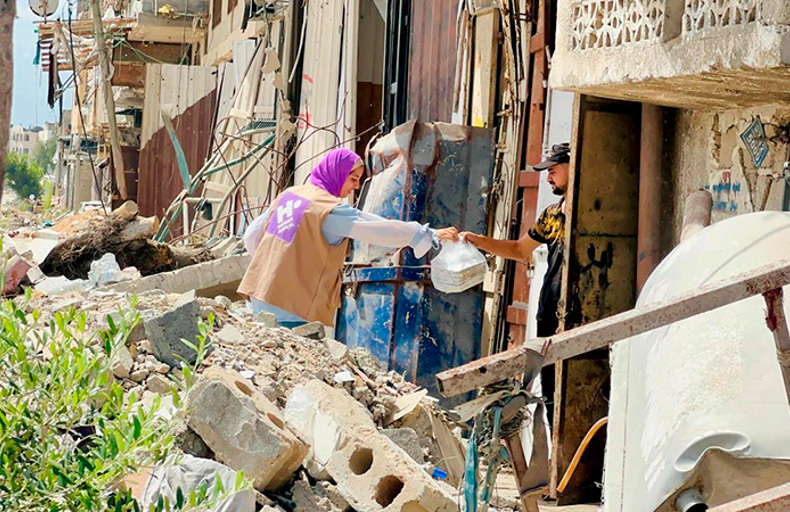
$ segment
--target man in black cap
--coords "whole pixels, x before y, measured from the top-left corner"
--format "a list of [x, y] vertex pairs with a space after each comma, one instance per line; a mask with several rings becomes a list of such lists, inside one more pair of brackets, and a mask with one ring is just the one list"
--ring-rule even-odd
[[[561, 196], [559, 202], [546, 208], [526, 234], [518, 240], [499, 240], [472, 233], [460, 233], [466, 240], [480, 249], [504, 258], [531, 263], [532, 252], [540, 245], [544, 243], [548, 245], [548, 266], [540, 293], [536, 320], [537, 320], [537, 337], [548, 337], [555, 334], [559, 326], [558, 311], [558, 303], [560, 299], [564, 244], [565, 222], [565, 199], [568, 183], [570, 152], [570, 144], [564, 143], [553, 146], [547, 159], [533, 167], [537, 171], [548, 171], [547, 180], [555, 195]], [[553, 375], [547, 375], [544, 368], [543, 382], [544, 396], [552, 397], [554, 385]]]

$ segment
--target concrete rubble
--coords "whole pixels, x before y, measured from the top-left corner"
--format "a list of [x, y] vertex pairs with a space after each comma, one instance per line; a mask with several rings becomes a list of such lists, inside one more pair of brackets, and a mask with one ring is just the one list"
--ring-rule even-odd
[[[207, 332], [210, 348], [186, 401], [185, 416], [173, 431], [178, 452], [223, 466], [228, 472], [243, 471], [255, 489], [257, 509], [282, 512], [459, 511], [459, 482], [463, 466], [464, 446], [457, 427], [426, 392], [385, 367], [366, 350], [348, 347], [328, 336], [323, 327], [310, 324], [292, 331], [254, 314], [243, 301], [235, 301], [226, 294], [203, 298], [195, 289], [177, 293], [151, 290], [135, 294], [107, 289], [93, 289], [49, 296], [35, 291], [28, 307], [40, 310], [44, 321], [73, 308], [85, 313], [89, 329], [120, 328], [124, 318], [140, 316], [126, 344], [114, 352], [111, 371], [127, 393], [136, 393], [142, 405], [151, 403], [158, 394], [163, 404], [159, 414], [164, 418], [176, 418], [171, 389], [182, 376], [183, 361], [195, 361], [195, 351], [181, 341], [198, 342], [198, 322], [212, 320]], [[500, 499], [492, 510], [518, 510], [517, 501]], [[187, 476], [170, 466], [160, 474], [178, 478]]]

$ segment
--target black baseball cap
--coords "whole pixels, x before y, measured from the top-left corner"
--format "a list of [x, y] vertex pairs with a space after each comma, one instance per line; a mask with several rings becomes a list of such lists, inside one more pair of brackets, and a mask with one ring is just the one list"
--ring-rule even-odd
[[552, 146], [552, 147], [548, 157], [543, 161], [533, 167], [534, 171], [540, 171], [545, 170], [557, 164], [570, 162], [570, 143], [562, 143]]

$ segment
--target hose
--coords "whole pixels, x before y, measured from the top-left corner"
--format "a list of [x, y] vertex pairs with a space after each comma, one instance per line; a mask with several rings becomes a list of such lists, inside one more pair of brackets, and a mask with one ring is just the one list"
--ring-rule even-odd
[[604, 417], [597, 421], [586, 434], [575, 452], [571, 462], [562, 479], [557, 487], [557, 492], [562, 493], [569, 482], [579, 463], [582, 456], [593, 437], [608, 421], [608, 417]]

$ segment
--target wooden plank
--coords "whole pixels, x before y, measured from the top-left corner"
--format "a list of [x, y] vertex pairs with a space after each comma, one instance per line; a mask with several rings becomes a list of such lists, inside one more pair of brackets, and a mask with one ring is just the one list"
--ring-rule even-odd
[[185, 42], [191, 44], [197, 43], [203, 40], [205, 33], [205, 29], [196, 27], [190, 22], [185, 23], [182, 18], [176, 19], [165, 18], [154, 14], [142, 13], [137, 14], [137, 22], [130, 31], [128, 37], [129, 41], [145, 41], [159, 43], [168, 43], [181, 44]]
[[563, 332], [550, 338], [531, 340], [521, 346], [436, 374], [440, 390], [445, 397], [455, 396], [477, 389], [522, 373], [526, 365], [537, 357], [543, 357], [543, 365], [550, 365], [562, 360], [606, 347], [616, 342], [624, 340], [756, 295], [762, 294], [790, 284], [790, 259], [783, 260], [743, 273], [731, 278], [703, 286], [692, 292], [683, 294], [669, 301], [638, 308]]
[[528, 308], [527, 304], [514, 304], [507, 307], [507, 321], [512, 324], [515, 324], [523, 326], [527, 326], [528, 316]]
[[116, 62], [114, 65], [114, 70], [112, 78], [112, 86], [125, 86], [135, 88], [144, 88], [146, 76], [146, 65], [141, 63]]
[[790, 509], [790, 482], [783, 485], [766, 490], [710, 509], [710, 512], [784, 512]]
[[185, 51], [185, 47], [181, 44], [159, 43], [153, 43], [137, 41], [128, 41], [124, 44], [116, 46], [113, 50], [113, 64], [121, 62], [142, 63], [153, 62], [175, 64], [182, 64], [189, 54]]

